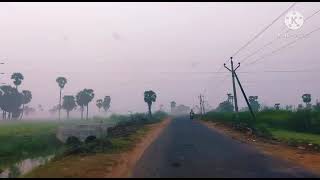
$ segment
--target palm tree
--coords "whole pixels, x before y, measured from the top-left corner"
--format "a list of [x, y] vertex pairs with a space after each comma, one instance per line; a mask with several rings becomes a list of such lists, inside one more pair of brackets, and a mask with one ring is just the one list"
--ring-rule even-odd
[[152, 102], [155, 102], [156, 100], [156, 93], [151, 90], [147, 91], [145, 91], [144, 94], [144, 101], [148, 104], [148, 108], [149, 116], [152, 116], [151, 109]]
[[76, 96], [76, 99], [77, 103], [81, 108], [81, 120], [83, 117], [83, 107], [86, 106], [87, 108], [86, 120], [87, 118], [88, 120], [88, 105], [92, 100], [94, 97], [94, 91], [91, 89], [83, 89], [83, 90], [79, 92]]
[[109, 96], [105, 96], [102, 104], [104, 111], [107, 112], [110, 107], [111, 99], [111, 97]]
[[86, 120], [88, 120], [88, 116], [89, 108], [88, 109], [89, 104], [92, 100], [94, 97], [94, 91], [91, 89], [84, 89], [85, 97], [85, 104], [87, 108]]
[[103, 104], [103, 100], [102, 99], [98, 99], [97, 101], [96, 99], [96, 105], [98, 108], [100, 113], [100, 109], [101, 109]]
[[76, 108], [76, 105], [74, 96], [70, 95], [66, 96], [65, 97], [64, 95], [63, 100], [62, 108], [66, 110], [67, 114], [67, 119], [69, 119], [69, 115], [70, 111], [71, 111]]
[[302, 97], [303, 101], [306, 105], [306, 108], [310, 108], [311, 106], [310, 101], [311, 103], [311, 94], [303, 94]]
[[67, 82], [67, 79], [64, 77], [58, 77], [56, 80], [56, 81], [58, 84], [60, 88], [60, 92], [59, 103], [59, 121], [61, 116], [60, 110], [61, 112], [61, 94], [62, 90]]
[[83, 118], [83, 112], [85, 104], [84, 92], [82, 91], [81, 91], [77, 93], [76, 98], [76, 102], [78, 105], [79, 107], [80, 105], [81, 117], [81, 121]]
[[31, 101], [32, 97], [32, 95], [31, 91], [27, 90], [24, 90], [22, 91], [23, 97], [22, 110], [20, 118], [20, 120], [22, 119], [25, 108], [25, 104], [27, 104]]
[[21, 85], [22, 81], [24, 78], [24, 76], [20, 73], [13, 73], [11, 77], [12, 80], [13, 78], [14, 82], [13, 81], [14, 85], [15, 83], [16, 89], [18, 89], [18, 86]]
[[260, 105], [258, 101], [258, 96], [249, 96], [249, 102], [252, 108], [252, 110], [256, 112], [259, 111], [260, 107]]
[[175, 101], [171, 101], [170, 104], [171, 109], [171, 113], [173, 113], [176, 106], [176, 102]]

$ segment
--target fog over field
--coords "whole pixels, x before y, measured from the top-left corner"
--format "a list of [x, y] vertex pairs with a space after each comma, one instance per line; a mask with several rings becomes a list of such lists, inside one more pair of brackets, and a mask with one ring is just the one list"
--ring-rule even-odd
[[[226, 94], [232, 92], [231, 75], [227, 70], [221, 67], [236, 51], [290, 6], [291, 2], [273, 3], [57, 3], [48, 2], [44, 3], [0, 3], [0, 61], [6, 64], [0, 65], [1, 83], [13, 84], [10, 78], [12, 73], [21, 72], [25, 77], [19, 89], [31, 90], [33, 97], [29, 105], [36, 108], [39, 104], [43, 105], [45, 111], [37, 116], [50, 116], [47, 110], [59, 103], [59, 88], [56, 82], [57, 76], [65, 76], [68, 81], [63, 90], [63, 95], [74, 95], [86, 87], [94, 90], [95, 98], [90, 104], [90, 116], [99, 113], [95, 103], [96, 99], [111, 96], [110, 113], [147, 112], [147, 106], [143, 99], [144, 90], [152, 90], [157, 93], [157, 100], [152, 108], [157, 111], [163, 103], [165, 110], [170, 110], [170, 100], [192, 107], [199, 104], [198, 96], [201, 92], [213, 108], [226, 99]], [[253, 64], [249, 63], [293, 40], [295, 35], [300, 36], [320, 27], [319, 14], [304, 22], [303, 27], [290, 33], [290, 37], [278, 37], [279, 33], [287, 31], [283, 17], [245, 49], [234, 57], [235, 64], [271, 40], [280, 38], [273, 44], [242, 63], [238, 74], [248, 95], [259, 96], [259, 102], [271, 106], [276, 103], [296, 105], [302, 103], [301, 94], [311, 93], [313, 103], [320, 98], [319, 70], [320, 44], [320, 32], [316, 32], [295, 44]], [[311, 15], [320, 8], [320, 3], [298, 3], [293, 9], [300, 12], [305, 18]], [[238, 88], [239, 106], [244, 108], [245, 102]], [[81, 115], [79, 111], [72, 111], [71, 116]], [[271, 72], [273, 71], [292, 71], [290, 72]]]

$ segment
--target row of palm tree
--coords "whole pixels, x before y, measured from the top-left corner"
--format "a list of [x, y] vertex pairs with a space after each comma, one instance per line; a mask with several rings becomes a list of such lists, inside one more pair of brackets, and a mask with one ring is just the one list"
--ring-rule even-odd
[[[86, 118], [88, 121], [89, 107], [89, 103], [93, 100], [95, 96], [94, 91], [93, 89], [86, 89], [86, 88], [77, 93], [76, 96], [71, 95], [67, 95], [63, 96], [63, 101], [61, 105], [62, 97], [62, 91], [65, 86], [68, 80], [64, 77], [58, 77], [56, 80], [60, 89], [59, 103], [58, 107], [56, 105], [53, 109], [49, 110], [49, 111], [53, 113], [58, 108], [59, 114], [59, 121], [61, 118], [61, 108], [65, 109], [67, 113], [67, 119], [69, 119], [69, 115], [70, 111], [74, 110], [78, 106], [80, 107], [81, 115], [81, 119], [83, 119], [83, 116], [84, 110], [86, 107]], [[107, 112], [110, 107], [111, 100], [111, 96], [105, 96], [103, 101], [101, 98], [96, 101], [96, 104], [99, 109], [99, 112], [102, 107]]]

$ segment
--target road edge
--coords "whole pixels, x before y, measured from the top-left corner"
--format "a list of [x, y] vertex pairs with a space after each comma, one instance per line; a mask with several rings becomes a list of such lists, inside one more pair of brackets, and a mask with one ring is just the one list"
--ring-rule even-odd
[[[280, 144], [273, 144], [267, 141], [260, 138], [254, 138], [247, 135], [241, 132], [236, 131], [228, 127], [221, 127], [216, 123], [199, 120], [200, 124], [201, 124], [214, 131], [231, 138], [237, 141], [250, 145], [254, 147], [262, 153], [270, 156], [287, 162], [293, 164], [300, 166], [306, 170], [320, 177], [320, 158], [319, 153], [315, 154], [315, 153], [304, 151], [306, 150], [297, 149]], [[317, 158], [318, 160], [316, 165], [311, 163], [308, 164], [303, 161], [303, 157], [305, 160], [313, 159]], [[289, 152], [290, 154], [289, 156], [285, 156], [279, 149]]]
[[119, 164], [113, 168], [112, 172], [108, 178], [127, 178], [131, 177], [133, 169], [144, 153], [147, 149], [159, 136], [170, 123], [172, 119], [171, 118], [167, 118], [162, 121], [162, 122], [156, 124], [146, 125], [149, 129], [146, 135], [140, 139], [140, 143], [139, 141], [132, 150], [125, 152], [120, 154], [120, 157]]

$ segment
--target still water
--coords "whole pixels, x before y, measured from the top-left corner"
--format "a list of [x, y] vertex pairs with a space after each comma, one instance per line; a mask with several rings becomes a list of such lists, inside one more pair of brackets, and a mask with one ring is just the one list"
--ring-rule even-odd
[[1, 173], [0, 174], [0, 178], [14, 178], [24, 175], [34, 169], [34, 168], [39, 166], [45, 164], [54, 157], [53, 154], [52, 156], [42, 157], [31, 159], [26, 159], [18, 163], [17, 163], [6, 169]]

